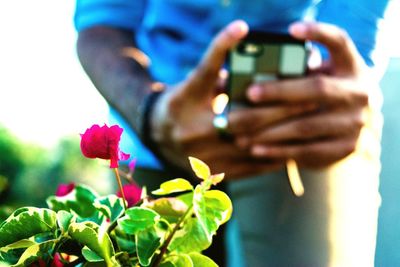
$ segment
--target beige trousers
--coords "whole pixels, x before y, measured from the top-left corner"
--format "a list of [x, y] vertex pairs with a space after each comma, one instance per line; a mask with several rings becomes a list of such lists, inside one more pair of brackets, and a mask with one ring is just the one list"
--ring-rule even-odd
[[295, 197], [292, 193], [288, 183], [286, 172], [282, 171], [229, 183], [229, 190], [234, 206], [234, 211], [233, 215], [239, 226], [239, 233], [245, 265], [249, 267], [284, 266], [333, 266], [337, 267], [354, 266], [373, 267], [377, 231], [378, 211], [380, 203], [379, 186], [380, 160], [380, 131], [382, 124], [382, 119], [379, 112], [374, 117], [370, 113], [370, 123], [361, 133], [356, 152], [339, 162], [323, 170], [300, 170], [306, 193], [301, 197]]

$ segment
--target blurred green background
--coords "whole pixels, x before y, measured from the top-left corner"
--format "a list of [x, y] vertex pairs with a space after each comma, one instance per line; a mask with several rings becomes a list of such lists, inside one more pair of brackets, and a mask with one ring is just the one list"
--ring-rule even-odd
[[90, 185], [100, 193], [104, 194], [116, 191], [113, 185], [112, 174], [106, 162], [98, 160], [88, 159], [81, 154], [79, 142], [80, 140], [79, 135], [75, 136], [67, 136], [63, 138], [52, 148], [46, 148], [36, 144], [28, 143], [22, 141], [1, 125], [0, 127], [0, 221], [6, 217], [13, 210], [18, 207], [25, 206], [33, 206], [46, 207], [46, 198], [50, 195], [55, 193], [57, 186], [61, 183], [84, 183]]

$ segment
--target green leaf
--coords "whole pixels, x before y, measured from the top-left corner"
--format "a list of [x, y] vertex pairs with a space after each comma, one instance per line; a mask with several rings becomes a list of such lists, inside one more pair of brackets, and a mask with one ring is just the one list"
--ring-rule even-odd
[[61, 230], [63, 234], [64, 233], [68, 231], [69, 225], [73, 222], [74, 222], [73, 218], [74, 218], [73, 214], [70, 213], [64, 210], [61, 210], [57, 212], [57, 220], [58, 226]]
[[85, 262], [83, 265], [83, 267], [103, 267], [107, 266], [106, 263], [102, 262]]
[[189, 255], [193, 263], [193, 267], [218, 267], [218, 266], [213, 260], [206, 256], [199, 253], [193, 252], [191, 253], [189, 253]]
[[94, 206], [112, 222], [119, 218], [124, 212], [124, 210], [123, 199], [118, 197], [115, 195], [110, 195], [105, 197], [97, 198], [94, 203]]
[[124, 251], [116, 253], [112, 259], [116, 264], [116, 266], [129, 267], [134, 266], [138, 266], [137, 263], [138, 263], [137, 260], [131, 260], [130, 257], [129, 253], [128, 253]]
[[101, 262], [105, 260], [96, 253], [90, 249], [86, 246], [82, 248], [82, 254], [85, 259], [90, 262]]
[[213, 185], [217, 185], [218, 183], [222, 182], [223, 178], [224, 180], [225, 175], [224, 173], [220, 173], [220, 174], [211, 175], [210, 179]]
[[188, 207], [193, 205], [193, 199], [194, 193], [192, 192], [189, 193], [185, 193], [178, 196], [176, 198], [185, 203]]
[[133, 207], [126, 210], [126, 215], [118, 220], [118, 225], [122, 228], [125, 233], [133, 235], [150, 227], [154, 225], [160, 219], [160, 215], [156, 212], [150, 209], [141, 207]]
[[101, 257], [107, 262], [109, 262], [111, 257], [115, 254], [114, 248], [110, 239], [107, 233], [103, 233], [103, 235], [99, 237], [98, 230], [99, 226], [91, 222], [84, 222], [80, 223], [72, 223], [69, 227], [68, 232], [71, 237], [82, 245], [87, 246], [91, 250]]
[[160, 267], [194, 267], [193, 263], [190, 256], [185, 254], [177, 254], [175, 255], [171, 255], [166, 258], [160, 265]]
[[[76, 222], [85, 222], [89, 221], [97, 224], [98, 225], [102, 225], [105, 220], [105, 216], [100, 212], [96, 210], [92, 215], [93, 216], [87, 217], [83, 217], [79, 216], [76, 214], [73, 215], [78, 217], [76, 217]], [[73, 210], [72, 213], [74, 213]]]
[[36, 243], [41, 243], [49, 240], [54, 239], [55, 235], [55, 233], [53, 232], [45, 232], [43, 233], [39, 233], [34, 236], [33, 239]]
[[193, 157], [189, 157], [190, 164], [192, 169], [196, 175], [198, 177], [204, 180], [208, 179], [210, 177], [211, 173], [209, 168], [207, 164], [206, 164], [202, 161], [198, 159]]
[[150, 202], [147, 206], [149, 208], [153, 210], [158, 213], [161, 217], [171, 223], [176, 223], [180, 218], [186, 211], [188, 207], [184, 202], [176, 198], [160, 198]]
[[136, 248], [136, 252], [138, 256], [140, 264], [145, 266], [149, 265], [154, 255], [154, 254], [161, 245], [161, 238], [153, 231], [153, 227], [146, 230], [139, 232], [136, 236], [136, 241], [137, 245]]
[[174, 193], [182, 192], [186, 191], [193, 190], [193, 187], [190, 182], [182, 178], [177, 178], [172, 180], [165, 182], [161, 184], [159, 189], [152, 191], [152, 194], [157, 195], [166, 195]]
[[93, 204], [94, 200], [99, 196], [95, 191], [88, 187], [84, 185], [76, 185], [73, 191], [67, 195], [62, 197], [51, 196], [47, 199], [47, 203], [49, 207], [53, 210], [58, 211], [60, 210], [73, 211], [78, 215], [83, 218], [92, 217], [96, 210], [95, 206]]
[[13, 267], [17, 267], [28, 266], [35, 261], [44, 254], [50, 255], [53, 254], [53, 250], [56, 243], [56, 241], [54, 240], [50, 240], [39, 244], [35, 244], [27, 248], [21, 256], [16, 264], [12, 265]]
[[163, 267], [175, 267], [174, 263], [173, 262], [168, 260], [169, 261], [165, 261], [163, 262], [158, 266]]
[[160, 228], [156, 226], [156, 225], [143, 231], [138, 232], [136, 236], [136, 250], [139, 261], [141, 265], [146, 266], [150, 264], [153, 257], [155, 253], [159, 248], [164, 240], [165, 233], [164, 229]]
[[18, 241], [22, 239], [27, 239], [33, 236], [38, 234], [49, 233], [54, 233], [57, 228], [56, 218], [56, 214], [53, 210], [31, 207], [26, 207], [18, 209], [6, 220], [0, 225], [0, 248], [7, 245]]
[[119, 229], [116, 229], [116, 231], [113, 232], [116, 233], [115, 237], [118, 246], [121, 251], [125, 251], [129, 253], [134, 253], [136, 250], [136, 245], [134, 240], [131, 235], [127, 235], [124, 233], [120, 233], [117, 231]]
[[215, 234], [220, 225], [221, 225], [230, 219], [232, 212], [232, 204], [230, 198], [223, 192], [218, 190], [202, 191], [201, 186], [197, 186], [195, 190], [193, 204], [194, 212], [196, 216], [206, 231], [210, 238]]
[[0, 251], [0, 262], [5, 262], [9, 263], [6, 265], [9, 266], [12, 264], [17, 263], [20, 257], [24, 251], [24, 250], [17, 249], [15, 250], [11, 250], [6, 253]]
[[176, 251], [182, 253], [187, 253], [195, 251], [200, 252], [207, 248], [211, 245], [212, 239], [204, 229], [198, 218], [188, 218], [182, 228], [177, 231], [174, 236], [169, 246], [168, 247], [169, 251]]
[[37, 243], [31, 240], [27, 239], [23, 239], [16, 242], [0, 248], [0, 251], [3, 252], [7, 253], [8, 252], [11, 250], [25, 248], [27, 248], [33, 245], [37, 244]]

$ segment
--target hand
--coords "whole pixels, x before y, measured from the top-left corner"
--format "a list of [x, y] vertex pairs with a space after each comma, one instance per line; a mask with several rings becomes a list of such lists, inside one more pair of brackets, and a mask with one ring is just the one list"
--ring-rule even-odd
[[[248, 32], [248, 25], [241, 21], [237, 21], [230, 24], [219, 33], [214, 39], [201, 62], [188, 78], [184, 81], [163, 93], [154, 110], [151, 120], [152, 138], [159, 147], [164, 157], [176, 165], [188, 168], [188, 156], [194, 156], [206, 162], [215, 173], [225, 172], [228, 179], [265, 172], [282, 166], [284, 161], [267, 159], [255, 160], [245, 151], [232, 142], [223, 141], [218, 137], [217, 132], [212, 125], [214, 115], [211, 106], [212, 99], [216, 96], [218, 84], [220, 83], [219, 74], [224, 63], [227, 52], [237, 44]], [[291, 106], [286, 108], [280, 107], [263, 108], [263, 112], [269, 115], [270, 123], [294, 114], [299, 114], [299, 109]], [[242, 127], [239, 125], [230, 127], [235, 132], [235, 127]]]
[[[267, 105], [273, 103], [283, 105], [299, 105], [304, 104], [306, 108], [312, 106], [319, 108], [304, 115], [277, 123], [275, 125], [254, 131], [251, 135], [244, 133], [236, 133], [240, 135], [237, 141], [239, 145], [250, 150], [253, 156], [257, 158], [280, 159], [294, 158], [301, 166], [310, 167], [324, 167], [345, 157], [355, 150], [361, 130], [366, 123], [369, 94], [369, 88], [375, 85], [365, 83], [363, 74], [366, 69], [366, 65], [350, 39], [345, 32], [335, 26], [317, 23], [296, 23], [290, 27], [291, 34], [298, 39], [306, 39], [320, 43], [328, 48], [330, 55], [330, 60], [323, 63], [321, 67], [305, 78], [286, 80], [253, 85], [248, 91], [248, 98], [254, 103]], [[242, 124], [247, 118], [238, 118], [235, 124]]]

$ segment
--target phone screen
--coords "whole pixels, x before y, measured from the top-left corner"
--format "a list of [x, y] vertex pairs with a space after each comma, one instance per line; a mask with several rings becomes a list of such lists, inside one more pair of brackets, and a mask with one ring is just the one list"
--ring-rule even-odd
[[257, 32], [250, 32], [248, 36], [229, 53], [228, 61], [229, 77], [228, 83], [229, 97], [231, 105], [249, 106], [246, 100], [246, 89], [253, 83], [286, 78], [292, 78], [305, 75], [307, 59], [307, 49], [304, 41], [298, 40], [288, 35], [273, 34]]

